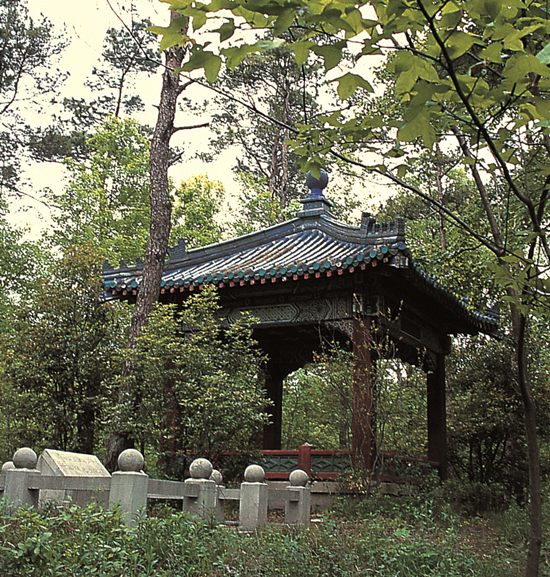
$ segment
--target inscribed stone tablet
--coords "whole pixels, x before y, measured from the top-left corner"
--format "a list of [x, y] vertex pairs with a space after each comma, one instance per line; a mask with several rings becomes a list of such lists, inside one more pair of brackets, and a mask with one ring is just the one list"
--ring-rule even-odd
[[[109, 477], [109, 473], [95, 455], [90, 455], [61, 451], [46, 449], [41, 455], [38, 463], [38, 467], [44, 474], [64, 476], [80, 476]], [[46, 472], [40, 465], [48, 468], [49, 472]]]
[[[46, 449], [38, 459], [37, 468], [43, 475], [62, 476], [105, 477], [110, 477], [108, 472], [96, 456], [69, 452]], [[42, 490], [40, 496], [40, 503], [42, 504], [47, 501], [65, 502], [70, 498], [72, 503], [82, 506], [91, 501], [99, 502], [106, 507], [108, 503], [108, 492], [61, 490]]]

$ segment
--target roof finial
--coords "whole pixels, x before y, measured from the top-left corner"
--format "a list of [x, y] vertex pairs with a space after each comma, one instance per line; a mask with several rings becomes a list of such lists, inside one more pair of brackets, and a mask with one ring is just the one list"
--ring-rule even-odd
[[318, 179], [314, 177], [309, 171], [306, 179], [306, 184], [310, 190], [309, 198], [323, 197], [323, 189], [327, 187], [328, 181], [328, 174], [322, 169], [320, 169], [320, 175]]

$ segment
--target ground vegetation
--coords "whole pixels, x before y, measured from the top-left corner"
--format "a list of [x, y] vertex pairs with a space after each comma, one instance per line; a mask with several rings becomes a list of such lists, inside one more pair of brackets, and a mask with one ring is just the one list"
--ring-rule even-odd
[[[376, 494], [353, 503], [344, 500], [332, 511], [314, 517], [315, 521], [310, 529], [286, 527], [276, 522], [252, 533], [241, 533], [230, 527], [218, 526], [170, 509], [153, 510], [133, 529], [126, 528], [117, 509], [105, 513], [95, 506], [38, 511], [24, 508], [11, 517], [4, 504], [0, 510], [0, 571], [13, 577], [41, 575], [48, 569], [59, 575], [83, 575], [97, 572], [107, 577], [124, 574], [132, 577], [159, 576], [211, 576], [234, 575], [251, 576], [267, 573], [299, 577], [365, 575], [425, 577], [461, 577], [469, 573], [480, 577], [517, 577], [523, 570], [523, 553], [528, 525], [524, 513], [515, 506], [505, 513], [471, 517], [454, 513], [443, 498], [423, 493], [421, 497], [389, 497]], [[547, 569], [547, 557], [544, 549], [543, 558]], [[280, 517], [272, 514], [271, 521]]]

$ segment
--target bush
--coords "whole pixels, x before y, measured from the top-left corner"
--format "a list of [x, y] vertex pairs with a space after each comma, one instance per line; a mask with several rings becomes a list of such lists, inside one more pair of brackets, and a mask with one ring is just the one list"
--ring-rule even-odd
[[495, 483], [490, 484], [452, 479], [443, 484], [442, 491], [443, 497], [451, 506], [454, 512], [463, 516], [470, 517], [496, 511], [502, 510], [507, 504], [507, 496], [504, 490], [504, 487]]
[[159, 469], [168, 477], [183, 478], [191, 453], [194, 458], [202, 456], [210, 458], [221, 451], [233, 451], [255, 448], [261, 431], [267, 420], [265, 409], [268, 402], [257, 376], [263, 359], [255, 347], [252, 339], [251, 318], [244, 317], [224, 329], [217, 315], [219, 307], [216, 291], [208, 287], [199, 294], [188, 299], [180, 311], [169, 305], [160, 305], [151, 313], [147, 325], [136, 340], [135, 348], [126, 352], [125, 361], [132, 364], [133, 370], [128, 377], [131, 383], [122, 382], [121, 387], [133, 392], [133, 397], [120, 405], [120, 412], [135, 440], [153, 447], [159, 457]]

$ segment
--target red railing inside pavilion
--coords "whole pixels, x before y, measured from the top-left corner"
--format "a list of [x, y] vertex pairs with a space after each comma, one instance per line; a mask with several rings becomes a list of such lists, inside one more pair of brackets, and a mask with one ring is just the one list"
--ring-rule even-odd
[[[325, 450], [315, 449], [310, 444], [304, 444], [297, 450], [262, 450], [264, 460], [262, 464], [266, 472], [266, 478], [272, 480], [288, 480], [291, 471], [298, 468], [307, 472], [309, 476], [317, 480], [336, 480], [342, 477], [346, 472], [352, 470], [352, 465], [350, 451]], [[384, 482], [408, 482], [416, 480], [426, 475], [431, 470], [439, 468], [439, 463], [425, 458], [416, 458], [400, 456], [388, 451], [379, 452], [374, 465], [374, 474], [377, 480]]]

